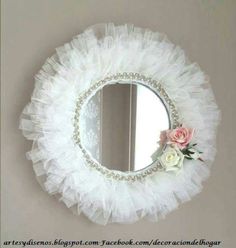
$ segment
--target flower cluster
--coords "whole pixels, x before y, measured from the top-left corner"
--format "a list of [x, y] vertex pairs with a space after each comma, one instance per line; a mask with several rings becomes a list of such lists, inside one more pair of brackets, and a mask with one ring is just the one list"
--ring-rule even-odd
[[184, 158], [191, 160], [199, 160], [203, 161], [200, 156], [201, 152], [200, 152], [195, 148], [197, 144], [190, 144], [191, 141], [194, 135], [195, 130], [191, 128], [181, 126], [175, 129], [162, 131], [160, 137], [160, 143], [162, 146], [166, 144], [167, 145], [163, 153], [160, 157], [159, 160], [161, 164], [166, 171], [176, 171], [182, 168]]

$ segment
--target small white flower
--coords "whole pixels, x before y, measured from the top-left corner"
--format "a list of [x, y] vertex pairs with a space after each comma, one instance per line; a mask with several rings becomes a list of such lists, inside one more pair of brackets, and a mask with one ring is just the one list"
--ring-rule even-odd
[[160, 156], [159, 160], [161, 164], [166, 171], [176, 171], [182, 168], [183, 164], [184, 156], [182, 152], [177, 148], [175, 148], [168, 146], [164, 151], [162, 155]]
[[198, 160], [200, 158], [200, 154], [196, 149], [192, 148], [191, 148], [187, 150], [191, 152], [190, 157], [195, 160]]

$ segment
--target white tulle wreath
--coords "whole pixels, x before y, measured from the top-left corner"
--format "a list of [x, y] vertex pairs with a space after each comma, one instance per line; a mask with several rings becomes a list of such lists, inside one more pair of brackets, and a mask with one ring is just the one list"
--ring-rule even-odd
[[[77, 36], [69, 43], [56, 49], [56, 54], [47, 60], [42, 69], [36, 77], [35, 88], [30, 102], [25, 108], [21, 117], [20, 127], [25, 137], [34, 141], [32, 150], [26, 154], [33, 161], [33, 165], [36, 175], [43, 180], [43, 186], [49, 194], [60, 194], [60, 199], [69, 207], [76, 206], [78, 214], [82, 211], [90, 220], [100, 224], [106, 224], [110, 222], [131, 223], [145, 217], [152, 221], [156, 221], [178, 207], [179, 203], [187, 201], [201, 191], [202, 183], [209, 175], [209, 169], [216, 153], [215, 142], [216, 127], [219, 121], [219, 112], [205, 74], [200, 69], [198, 65], [189, 63], [181, 49], [171, 43], [161, 34], [128, 25], [116, 26], [112, 24], [100, 24], [89, 28], [81, 34]], [[87, 165], [88, 161], [81, 149], [76, 143], [74, 137], [74, 119], [78, 97], [93, 87], [94, 83], [110, 76], [126, 72], [131, 72], [140, 74], [158, 81], [174, 103], [178, 111], [180, 122], [195, 129], [194, 143], [196, 141], [200, 150], [204, 152], [202, 156], [204, 162], [197, 160], [185, 160], [182, 170], [177, 174], [159, 171], [139, 180], [118, 180], [106, 176], [98, 170]]]

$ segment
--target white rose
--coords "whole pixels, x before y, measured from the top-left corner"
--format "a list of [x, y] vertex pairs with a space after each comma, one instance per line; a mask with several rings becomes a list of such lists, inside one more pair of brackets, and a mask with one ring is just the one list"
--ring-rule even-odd
[[163, 168], [167, 171], [176, 171], [182, 168], [184, 157], [184, 156], [181, 151], [177, 148], [174, 148], [169, 146], [162, 152], [164, 153], [160, 156], [159, 160]]

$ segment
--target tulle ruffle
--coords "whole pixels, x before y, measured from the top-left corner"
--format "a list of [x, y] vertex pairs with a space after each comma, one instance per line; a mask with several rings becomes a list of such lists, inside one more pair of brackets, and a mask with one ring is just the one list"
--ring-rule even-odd
[[[128, 25], [116, 26], [112, 24], [101, 24], [89, 28], [83, 33], [77, 36], [69, 43], [56, 49], [56, 54], [47, 60], [35, 79], [35, 88], [30, 102], [25, 108], [21, 117], [20, 126], [25, 137], [33, 141], [33, 146], [31, 151], [27, 153], [27, 157], [32, 160], [35, 173], [48, 193], [61, 195], [60, 199], [69, 207], [75, 206], [78, 213], [83, 212], [90, 220], [103, 225], [111, 222], [130, 223], [144, 217], [155, 222], [177, 207], [181, 203], [189, 200], [202, 190], [202, 183], [209, 175], [210, 166], [214, 159], [216, 150], [215, 145], [216, 128], [219, 121], [219, 112], [205, 74], [201, 71], [198, 65], [189, 63], [186, 58], [182, 49], [169, 42], [166, 37], [158, 33]], [[197, 161], [185, 161], [183, 170], [177, 175], [164, 172], [159, 172], [140, 181], [131, 182], [114, 180], [105, 177], [97, 171], [88, 167], [78, 146], [73, 141], [73, 120], [76, 102], [78, 95], [90, 87], [92, 83], [107, 76], [119, 72], [137, 72], [161, 81], [163, 86], [176, 105], [182, 122], [186, 125], [196, 129], [195, 140], [203, 154], [204, 163]]]

